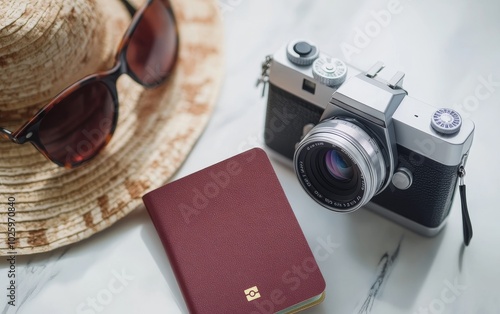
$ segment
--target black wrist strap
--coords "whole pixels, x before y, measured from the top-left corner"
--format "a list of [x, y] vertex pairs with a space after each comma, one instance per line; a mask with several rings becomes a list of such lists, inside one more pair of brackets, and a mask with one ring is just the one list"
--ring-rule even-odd
[[463, 227], [464, 243], [467, 247], [472, 239], [473, 233], [472, 224], [469, 216], [467, 204], [466, 193], [466, 187], [464, 182], [465, 172], [464, 167], [460, 167], [459, 172], [460, 183], [459, 188], [461, 201], [462, 213]]

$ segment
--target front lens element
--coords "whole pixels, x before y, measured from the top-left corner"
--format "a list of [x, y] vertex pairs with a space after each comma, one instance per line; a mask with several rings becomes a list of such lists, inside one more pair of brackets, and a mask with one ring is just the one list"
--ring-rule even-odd
[[387, 166], [377, 142], [372, 138], [360, 127], [349, 121], [338, 119], [324, 121], [313, 128], [297, 147], [294, 157], [294, 164], [297, 177], [308, 194], [316, 201], [325, 207], [335, 211], [348, 212], [356, 210], [368, 202], [382, 187], [386, 179]]
[[325, 159], [326, 166], [328, 171], [333, 178], [341, 182], [348, 182], [352, 179], [354, 172], [352, 164], [349, 160], [342, 156], [340, 152], [336, 150], [330, 150], [326, 152]]

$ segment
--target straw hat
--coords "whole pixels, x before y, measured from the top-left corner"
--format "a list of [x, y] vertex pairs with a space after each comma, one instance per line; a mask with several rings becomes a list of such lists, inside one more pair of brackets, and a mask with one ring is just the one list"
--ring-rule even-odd
[[[222, 26], [215, 0], [171, 0], [178, 24], [180, 40], [179, 56], [175, 71], [168, 81], [156, 89], [146, 90], [124, 75], [117, 82], [120, 102], [120, 117], [112, 140], [99, 155], [83, 166], [70, 170], [57, 166], [46, 159], [31, 144], [17, 145], [9, 141], [0, 140], [0, 255], [7, 255], [10, 251], [8, 243], [8, 199], [15, 200], [15, 238], [14, 251], [18, 254], [28, 254], [48, 251], [86, 238], [109, 226], [143, 203], [140, 197], [147, 191], [162, 185], [174, 174], [188, 154], [209, 119], [222, 80]], [[0, 110], [0, 126], [15, 130], [61, 90], [86, 75], [111, 68], [120, 41], [130, 22], [130, 16], [120, 0], [61, 0], [43, 1], [21, 0], [0, 0]]]

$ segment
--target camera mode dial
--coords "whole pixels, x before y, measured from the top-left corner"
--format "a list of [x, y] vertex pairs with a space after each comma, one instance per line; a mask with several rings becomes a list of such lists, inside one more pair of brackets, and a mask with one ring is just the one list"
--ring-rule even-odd
[[312, 64], [315, 59], [319, 57], [319, 51], [318, 47], [314, 44], [310, 42], [303, 40], [293, 40], [288, 44], [287, 49], [287, 58], [293, 63], [300, 66], [304, 66]]
[[459, 113], [453, 109], [445, 108], [441, 108], [434, 112], [431, 121], [431, 125], [434, 130], [440, 133], [449, 135], [456, 133], [460, 130], [462, 123], [462, 119]]
[[346, 64], [342, 61], [338, 59], [325, 56], [321, 56], [313, 62], [313, 75], [316, 80], [323, 84], [331, 87], [340, 85], [345, 81], [347, 74], [347, 68]]

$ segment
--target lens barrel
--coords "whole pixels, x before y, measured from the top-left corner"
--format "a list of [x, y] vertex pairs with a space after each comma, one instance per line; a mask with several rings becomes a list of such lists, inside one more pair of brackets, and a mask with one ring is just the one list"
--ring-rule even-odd
[[341, 119], [332, 119], [323, 121], [312, 129], [299, 144], [294, 154], [294, 167], [298, 178], [306, 192], [317, 202], [328, 209], [341, 212], [351, 212], [366, 204], [382, 188], [385, 181], [387, 172], [385, 160], [375, 139], [369, 136], [367, 132], [353, 122]]

